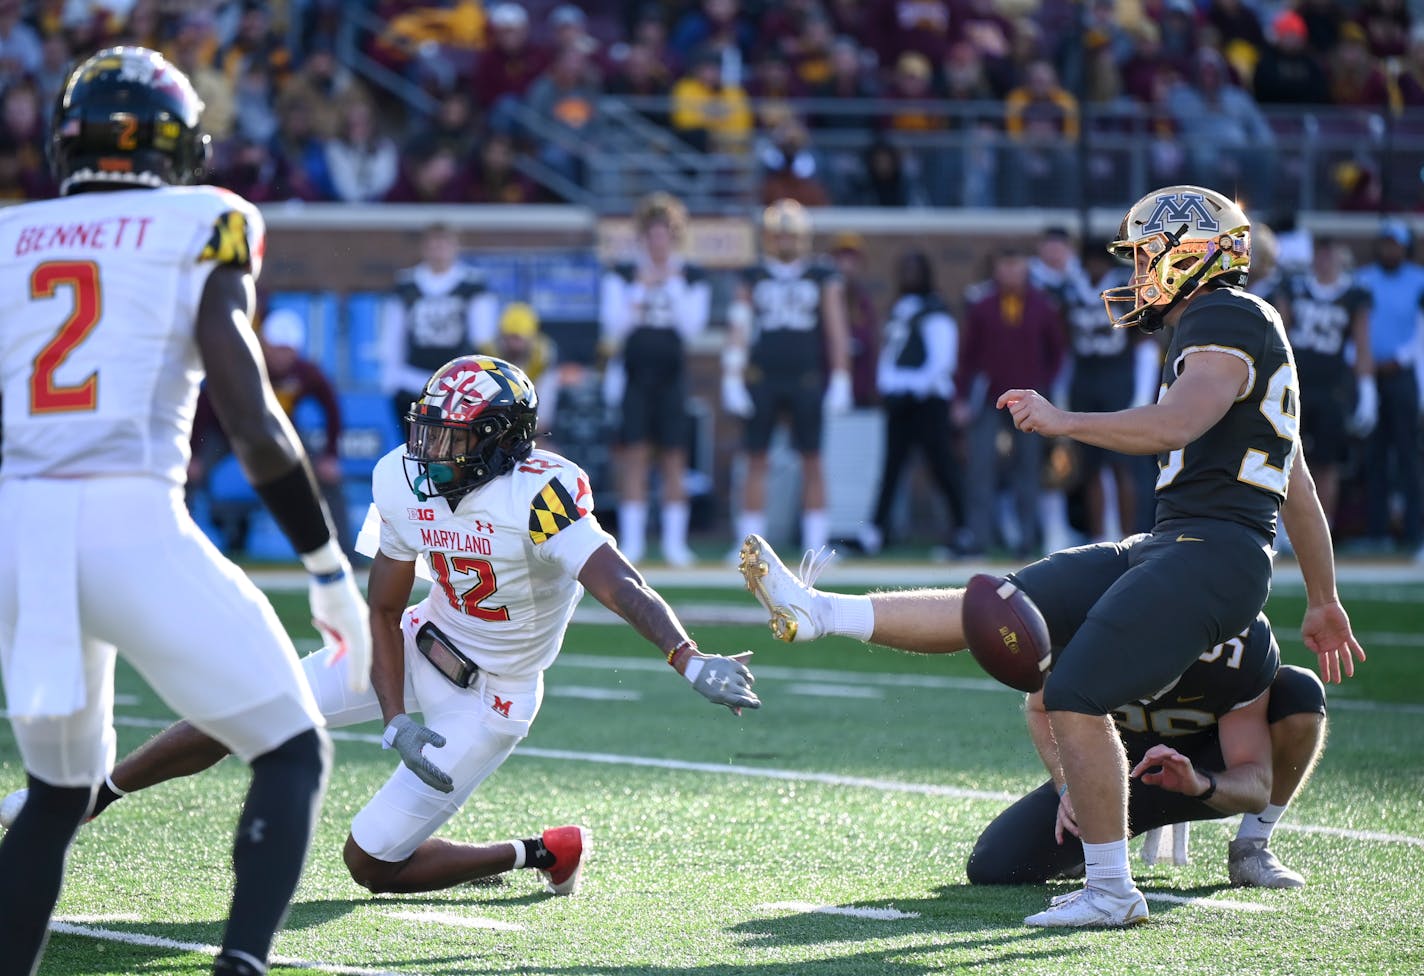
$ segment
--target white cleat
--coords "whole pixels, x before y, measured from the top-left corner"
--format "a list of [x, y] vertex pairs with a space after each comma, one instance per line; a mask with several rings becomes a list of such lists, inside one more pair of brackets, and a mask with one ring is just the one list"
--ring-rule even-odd
[[663, 560], [672, 568], [688, 568], [697, 564], [697, 558], [694, 552], [687, 546], [664, 546], [663, 551]]
[[1306, 881], [1300, 874], [1284, 866], [1266, 846], [1266, 840], [1239, 839], [1229, 842], [1228, 871], [1230, 882], [1236, 886], [1284, 889], [1304, 887]]
[[0, 828], [9, 829], [18, 817], [27, 799], [28, 789], [21, 789], [9, 794], [0, 804]]
[[1119, 896], [1098, 888], [1086, 887], [1051, 900], [1049, 908], [1025, 919], [1024, 924], [1031, 927], [1048, 928], [1119, 928], [1145, 923], [1150, 915], [1143, 894], [1134, 886], [1126, 896]]
[[833, 551], [825, 556], [809, 550], [802, 561], [800, 576], [791, 572], [761, 536], [750, 533], [740, 547], [738, 564], [747, 588], [770, 615], [769, 626], [775, 637], [786, 642], [803, 642], [815, 640], [825, 632], [817, 619], [815, 603], [818, 595], [811, 584], [833, 555]]

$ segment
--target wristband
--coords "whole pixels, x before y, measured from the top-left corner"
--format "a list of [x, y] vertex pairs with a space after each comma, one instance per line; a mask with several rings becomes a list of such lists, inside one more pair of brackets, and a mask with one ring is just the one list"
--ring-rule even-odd
[[332, 539], [323, 545], [300, 556], [301, 561], [316, 583], [325, 584], [337, 582], [346, 576], [348, 564], [336, 540]]
[[698, 646], [694, 641], [689, 638], [685, 638], [666, 653], [666, 660], [668, 664], [675, 667], [674, 661], [677, 656], [682, 650], [687, 649], [694, 653], [698, 652]]
[[1207, 801], [1213, 796], [1217, 788], [1217, 777], [1209, 770], [1204, 769], [1199, 771], [1208, 781], [1209, 785], [1205, 791], [1195, 797], [1200, 801]]

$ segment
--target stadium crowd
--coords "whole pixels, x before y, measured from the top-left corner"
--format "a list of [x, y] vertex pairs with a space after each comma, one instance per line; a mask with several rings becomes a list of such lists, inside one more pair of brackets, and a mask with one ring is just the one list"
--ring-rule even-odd
[[[514, 168], [517, 152], [525, 151], [577, 185], [582, 163], [560, 141], [535, 139], [511, 109], [517, 101], [563, 133], [597, 140], [602, 95], [660, 98], [645, 112], [696, 147], [756, 155], [765, 201], [789, 196], [806, 204], [1037, 204], [1057, 200], [1077, 180], [1074, 144], [1089, 127], [1104, 146], [1125, 135], [1146, 143], [1153, 182], [1244, 182], [1259, 210], [1272, 190], [1257, 159], [1300, 122], [1269, 115], [1277, 107], [1334, 106], [1403, 120], [1424, 103], [1424, 38], [1402, 0], [1251, 2], [1247, 0], [921, 0], [880, 5], [834, 0], [573, 3], [380, 0], [354, 9], [332, 0], [170, 2], [161, 0], [0, 0], [0, 83], [5, 124], [0, 141], [0, 198], [43, 198], [51, 189], [43, 154], [49, 106], [72, 59], [109, 43], [141, 43], [161, 50], [189, 74], [206, 103], [218, 181], [254, 200], [535, 202], [555, 197]], [[1329, 186], [1339, 209], [1377, 209], [1384, 175], [1376, 160], [1346, 153], [1331, 161]], [[428, 95], [423, 112], [354, 74], [341, 57], [343, 18], [356, 22], [350, 50]], [[1118, 166], [1105, 154], [1087, 159], [1094, 181]], [[922, 139], [937, 134], [961, 140], [948, 149]], [[837, 107], [846, 98], [881, 100], [874, 106]]]

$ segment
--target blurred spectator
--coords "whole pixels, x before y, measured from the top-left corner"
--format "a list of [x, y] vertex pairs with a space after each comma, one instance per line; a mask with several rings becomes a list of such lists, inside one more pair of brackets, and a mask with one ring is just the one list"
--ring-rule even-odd
[[436, 5], [419, 4], [388, 19], [385, 30], [374, 43], [373, 53], [381, 63], [399, 72], [405, 69], [419, 83], [429, 79], [441, 88], [449, 88], [457, 74], [463, 74], [475, 54], [486, 47], [488, 30], [485, 9], [480, 0], [456, 0], [452, 3]]
[[411, 402], [418, 397], [430, 375], [443, 364], [460, 355], [467, 355], [494, 340], [497, 326], [497, 300], [478, 273], [460, 261], [457, 235], [447, 224], [431, 224], [422, 236], [422, 262], [400, 273], [382, 311], [381, 334], [382, 390], [390, 396], [397, 421], [402, 422]]
[[334, 197], [327, 161], [324, 137], [315, 127], [318, 116], [312, 104], [299, 97], [285, 98], [279, 104], [278, 129], [273, 145], [273, 157], [278, 165], [278, 174], [274, 183], [275, 199], [329, 200]]
[[1356, 23], [1346, 23], [1341, 30], [1339, 42], [1330, 59], [1330, 100], [1336, 105], [1372, 108], [1387, 108], [1390, 101], [1389, 85], [1386, 75], [1375, 62], [1367, 46], [1364, 33]]
[[538, 418], [541, 446], [552, 450], [544, 433], [556, 429], [560, 386], [558, 352], [556, 343], [541, 330], [538, 316], [532, 306], [523, 302], [511, 302], [501, 311], [495, 340], [481, 347], [481, 352], [501, 358], [520, 367], [535, 385], [538, 396]]
[[338, 60], [330, 43], [319, 43], [308, 52], [298, 71], [289, 77], [281, 87], [283, 95], [308, 98], [316, 103], [324, 102], [329, 103], [336, 102], [361, 87], [350, 70]]
[[1412, 34], [1407, 54], [1400, 64], [1396, 82], [1399, 100], [1402, 107], [1409, 108], [1424, 107], [1424, 29], [1416, 28]]
[[[1234, 63], [1233, 48], [1245, 48], [1237, 56], [1252, 61], [1265, 48], [1266, 38], [1253, 3], [1249, 4], [1242, 0], [1211, 0], [1205, 20], [1214, 29], [1216, 42], [1228, 60]], [[1275, 29], [1279, 35], [1280, 28], [1278, 16]], [[1300, 24], [1304, 40], [1304, 20]]]
[[1339, 31], [1346, 14], [1346, 8], [1335, 0], [1298, 0], [1294, 7], [1306, 23], [1309, 49], [1318, 56], [1323, 56], [1333, 49], [1338, 40]]
[[1167, 92], [1167, 104], [1184, 134], [1197, 184], [1238, 189], [1258, 211], [1268, 211], [1271, 205], [1271, 194], [1276, 178], [1273, 162], [1274, 135], [1250, 96], [1231, 82], [1222, 56], [1213, 49], [1203, 47], [1197, 57], [1196, 88], [1181, 80]]
[[[672, 78], [665, 64], [660, 60], [652, 47], [644, 43], [638, 42], [627, 46], [620, 61], [608, 79], [607, 90], [611, 95], [644, 97], [668, 95], [672, 87]], [[661, 125], [668, 124], [664, 113], [643, 110], [650, 120]]]
[[[587, 53], [579, 46], [571, 46], [557, 53], [550, 69], [533, 82], [525, 97], [526, 105], [537, 115], [566, 137], [577, 140], [596, 139], [598, 87], [591, 78]], [[582, 186], [585, 182], [581, 158], [560, 140], [548, 139], [542, 141], [535, 152], [542, 162], [571, 183]]]
[[882, 65], [891, 65], [908, 53], [918, 54], [929, 64], [938, 63], [958, 31], [953, 4], [945, 0], [913, 0], [909, 2], [871, 4], [864, 16], [866, 22], [856, 26], [844, 22], [838, 25], [842, 33], [855, 30], [854, 36], [866, 39], [876, 52]]
[[22, 19], [22, 0], [0, 0], [0, 90], [19, 79], [37, 73], [43, 62], [43, 53], [40, 38], [33, 28]]
[[1014, 49], [1016, 31], [1009, 19], [999, 12], [995, 0], [969, 0], [957, 25], [957, 35], [969, 43], [977, 52], [984, 67], [985, 76], [996, 96], [1002, 97], [1010, 91], [1015, 81]]
[[647, 526], [650, 469], [656, 452], [660, 477], [661, 550], [664, 560], [675, 566], [689, 566], [695, 558], [687, 543], [690, 510], [685, 483], [688, 442], [688, 385], [685, 344], [707, 329], [712, 289], [703, 271], [680, 257], [687, 235], [687, 212], [680, 201], [666, 193], [655, 193], [641, 200], [634, 218], [639, 248], [631, 261], [614, 265], [603, 274], [600, 295], [600, 344], [609, 361], [606, 372], [607, 403], [618, 406], [621, 453], [618, 519], [618, 544], [631, 563], [642, 561]]
[[1273, 22], [1273, 42], [1264, 48], [1254, 74], [1254, 91], [1257, 101], [1264, 104], [1289, 104], [1324, 105], [1330, 101], [1329, 81], [1319, 61], [1308, 49], [1306, 23], [1299, 13], [1289, 9], [1281, 12]]
[[1132, 42], [1127, 32], [1117, 19], [1112, 0], [1088, 0], [1081, 40], [1076, 29], [1060, 37], [1053, 49], [1064, 87], [1072, 92], [1081, 90], [1086, 100], [1092, 102], [1108, 101], [1122, 94], [1123, 84], [1119, 63], [1130, 54]]
[[883, 140], [876, 140], [865, 150], [863, 172], [852, 183], [847, 203], [859, 206], [894, 207], [922, 206], [927, 203], [924, 191], [917, 181], [906, 172], [906, 162], [899, 149], [893, 144]]
[[243, 76], [255, 69], [261, 70], [264, 77], [271, 76], [278, 85], [285, 80], [292, 67], [290, 50], [272, 27], [268, 4], [259, 0], [244, 0], [236, 35], [220, 56], [218, 64], [231, 83], [238, 83]]
[[873, 6], [860, 0], [831, 0], [824, 6], [837, 36], [859, 39], [865, 43], [873, 50], [879, 50], [871, 22], [883, 12], [883, 7], [873, 11], [867, 8]]
[[[965, 550], [977, 554], [1001, 541], [1020, 557], [1037, 550], [1037, 511], [1043, 455], [1043, 438], [1017, 431], [1007, 411], [994, 409], [1000, 393], [1017, 387], [1049, 391], [1063, 363], [1065, 348], [1063, 325], [1056, 306], [1048, 296], [1028, 283], [1028, 258], [1020, 248], [1003, 247], [992, 259], [992, 277], [966, 308], [954, 381], [954, 420], [969, 432], [966, 472], [966, 516], [973, 540]], [[1015, 498], [1013, 529], [1000, 540], [995, 528], [1002, 440], [1008, 442], [1010, 467], [1007, 478]]]
[[169, 48], [169, 55], [175, 65], [187, 74], [196, 92], [204, 102], [203, 127], [218, 142], [232, 135], [236, 114], [236, 102], [232, 83], [213, 63], [214, 52], [217, 46], [215, 27], [211, 14], [200, 11], [185, 15]]
[[668, 27], [665, 14], [659, 6], [652, 4], [641, 9], [633, 26], [631, 43], [646, 48], [657, 63], [662, 66], [670, 78], [679, 72], [684, 62], [670, 46], [668, 36]]
[[[813, 88], [812, 93], [816, 98], [851, 99], [861, 99], [875, 97], [879, 89], [862, 65], [860, 48], [854, 38], [842, 37], [836, 40], [831, 52], [829, 77]], [[864, 116], [836, 112], [817, 117], [814, 124], [818, 128], [868, 128], [870, 123]]]
[[721, 59], [725, 52], [735, 52], [733, 58], [745, 58], [751, 51], [756, 39], [756, 31], [752, 21], [741, 12], [738, 0], [702, 0], [699, 6], [685, 14], [676, 24], [672, 31], [669, 43], [675, 54], [687, 65], [698, 53], [710, 53]]
[[756, 36], [759, 49], [764, 57], [769, 53], [788, 61], [794, 60], [798, 52], [800, 40], [799, 36], [806, 18], [819, 13], [817, 0], [783, 0], [766, 8], [756, 26]]
[[885, 95], [887, 100], [925, 104], [892, 109], [885, 125], [890, 129], [902, 131], [925, 131], [945, 128], [947, 123], [945, 117], [928, 107], [928, 103], [933, 99], [931, 62], [922, 54], [915, 52], [906, 52], [896, 61], [894, 74]]
[[958, 326], [935, 287], [933, 268], [924, 251], [902, 253], [895, 264], [896, 298], [885, 324], [877, 372], [877, 388], [883, 404], [885, 452], [877, 499], [871, 524], [864, 527], [859, 539], [863, 549], [872, 556], [893, 540], [892, 511], [903, 475], [916, 449], [920, 451], [944, 500], [951, 525], [964, 528], [964, 509], [952, 452], [949, 416], [959, 344]]
[[0, 132], [0, 200], [19, 202], [30, 199], [41, 199], [52, 195], [54, 188], [42, 155], [35, 151], [31, 145], [18, 141], [9, 132]]
[[[47, 109], [54, 104], [67, 79], [71, 65], [70, 49], [63, 34], [55, 33], [44, 37], [42, 44], [42, 58], [40, 67], [31, 75], [36, 89], [39, 103]], [[0, 73], [0, 88], [4, 87], [3, 75]]]
[[427, 138], [422, 138], [413, 142], [402, 163], [400, 175], [386, 195], [385, 201], [395, 203], [459, 203], [467, 196], [467, 189], [461, 166], [451, 149]]
[[[548, 64], [547, 54], [530, 40], [528, 15], [523, 7], [514, 2], [501, 2], [491, 8], [488, 16], [493, 44], [481, 55], [473, 77], [472, 90], [476, 103], [485, 110], [493, 108], [505, 97], [521, 97]], [[506, 127], [509, 123], [492, 118], [491, 123]]]
[[[580, 8], [571, 3], [564, 3], [553, 9], [549, 17], [549, 25], [553, 33], [552, 56], [556, 58], [565, 51], [576, 50], [585, 58], [586, 68], [590, 75], [590, 80], [598, 81], [602, 73], [600, 60], [601, 44], [587, 31], [587, 16]], [[543, 404], [541, 399], [541, 412]]]
[[705, 53], [695, 59], [689, 75], [679, 80], [672, 89], [672, 125], [683, 139], [698, 149], [717, 152], [741, 152], [747, 148], [752, 130], [753, 119], [747, 95], [741, 87], [723, 84], [721, 58]]
[[270, 151], [266, 143], [238, 139], [231, 148], [231, 156], [228, 162], [221, 170], [221, 182], [224, 187], [236, 193], [253, 203], [265, 203], [284, 199], [282, 187], [284, 183], [281, 163]]
[[1012, 143], [1013, 203], [1042, 206], [1062, 201], [1064, 186], [1077, 188], [1076, 157], [1073, 145], [1079, 137], [1079, 121], [1077, 100], [1058, 84], [1055, 71], [1049, 62], [1040, 60], [1029, 64], [1025, 70], [1025, 84], [1009, 93], [1005, 106], [1005, 130]]
[[[363, 97], [348, 97], [340, 109], [341, 122], [337, 135], [324, 143], [325, 163], [335, 197], [343, 202], [369, 202], [381, 199], [390, 189], [398, 175], [399, 157], [395, 144], [387, 137], [378, 132], [372, 106]], [[431, 372], [444, 362], [432, 365]]]
[[1184, 74], [1190, 72], [1200, 50], [1199, 31], [1193, 0], [1164, 0], [1155, 19], [1161, 31], [1161, 52], [1166, 62]]
[[1355, 10], [1353, 22], [1363, 29], [1369, 53], [1379, 59], [1401, 57], [1406, 50], [1411, 27], [1411, 13], [1405, 0], [1363, 0]]
[[1311, 268], [1285, 277], [1269, 299], [1282, 314], [1294, 353], [1300, 390], [1300, 442], [1327, 518], [1334, 522], [1339, 496], [1340, 466], [1346, 459], [1350, 436], [1367, 436], [1377, 420], [1378, 408], [1370, 334], [1371, 296], [1346, 269], [1341, 245], [1326, 237], [1315, 241]]
[[791, 115], [793, 110], [787, 101], [802, 94], [789, 65], [783, 58], [775, 54], [766, 54], [753, 65], [751, 81], [747, 87], [748, 96], [755, 101], [756, 125], [763, 130], [769, 130]]
[[469, 201], [477, 203], [522, 204], [538, 202], [541, 198], [535, 184], [515, 168], [515, 152], [512, 140], [506, 135], [492, 134], [485, 138], [480, 153], [480, 160], [469, 193]]
[[1378, 421], [1369, 439], [1366, 469], [1369, 535], [1375, 546], [1386, 551], [1392, 546], [1392, 495], [1396, 489], [1404, 501], [1400, 539], [1401, 547], [1413, 552], [1421, 543], [1421, 504], [1419, 430], [1419, 392], [1414, 365], [1419, 348], [1419, 314], [1424, 302], [1424, 268], [1412, 261], [1413, 233], [1397, 218], [1382, 222], [1376, 243], [1376, 262], [1358, 271], [1357, 282], [1370, 293], [1372, 301], [1369, 332], [1379, 403]]
[[273, 88], [269, 68], [259, 63], [250, 63], [242, 71], [234, 88], [235, 134], [251, 141], [268, 142], [274, 137], [278, 128], [278, 120], [274, 110]]
[[459, 89], [444, 93], [434, 114], [418, 131], [416, 139], [449, 151], [462, 169], [472, 166], [479, 147], [480, 130], [468, 93]]
[[795, 117], [788, 115], [772, 131], [758, 153], [764, 169], [762, 183], [762, 203], [767, 204], [782, 198], [794, 200], [805, 206], [828, 206], [831, 202], [830, 196], [818, 178], [816, 157], [808, 150], [809, 135], [804, 125]]
[[1130, 52], [1120, 67], [1124, 92], [1141, 103], [1151, 103], [1154, 99], [1154, 94], [1159, 78], [1174, 74], [1173, 67], [1165, 62], [1162, 52], [1160, 27], [1150, 21], [1143, 20], [1130, 29], [1129, 34], [1131, 45]]
[[796, 38], [792, 61], [797, 84], [808, 89], [825, 84], [831, 80], [833, 73], [833, 52], [836, 45], [836, 39], [831, 22], [818, 10], [814, 10], [803, 19], [801, 28]]
[[855, 407], [869, 407], [877, 403], [876, 372], [880, 345], [879, 326], [866, 277], [864, 242], [860, 235], [852, 232], [844, 232], [835, 236], [830, 249], [831, 257], [844, 282], [845, 299], [850, 349], [852, 390]]

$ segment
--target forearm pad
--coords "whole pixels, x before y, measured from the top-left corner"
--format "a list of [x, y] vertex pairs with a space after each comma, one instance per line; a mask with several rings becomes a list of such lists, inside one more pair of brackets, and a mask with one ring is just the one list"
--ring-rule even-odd
[[255, 485], [254, 489], [284, 534], [299, 554], [309, 553], [327, 544], [334, 537], [329, 515], [322, 500], [315, 482], [306, 464], [298, 463], [285, 474], [263, 485]]

